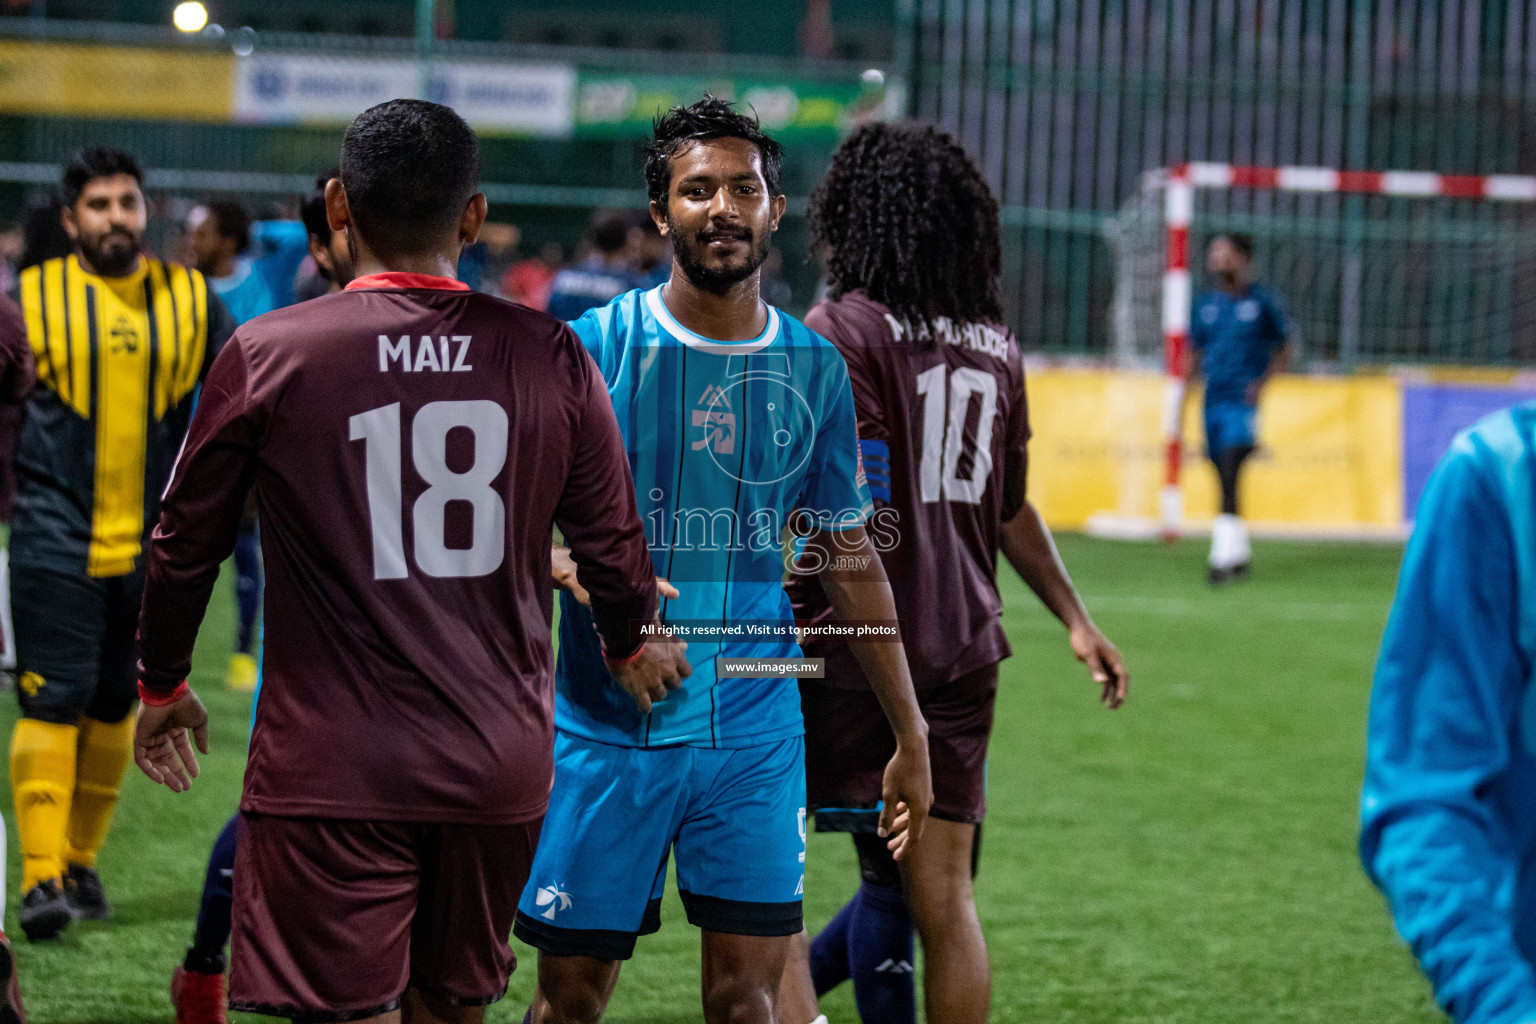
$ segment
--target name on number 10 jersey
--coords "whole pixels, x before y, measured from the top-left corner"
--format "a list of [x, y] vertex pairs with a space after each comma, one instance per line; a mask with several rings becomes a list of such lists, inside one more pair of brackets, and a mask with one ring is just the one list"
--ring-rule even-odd
[[693, 745], [743, 748], [803, 733], [795, 678], [718, 678], [717, 658], [797, 657], [801, 651], [788, 630], [794, 615], [782, 585], [785, 568], [782, 539], [793, 515], [830, 531], [863, 524], [871, 507], [858, 453], [854, 404], [844, 360], [826, 340], [770, 305], [763, 334], [748, 341], [719, 342], [683, 328], [667, 309], [660, 289], [630, 291], [571, 324], [603, 374], [624, 441], [652, 560], [681, 596], [661, 601], [661, 617], [686, 639], [693, 675], [645, 716], [605, 671], [586, 609], [563, 595], [555, 722], [562, 731], [601, 742], [632, 746]]
[[[855, 396], [863, 459], [877, 507], [868, 529], [890, 579], [914, 686], [920, 689], [941, 685], [1006, 658], [1010, 651], [1000, 623], [1002, 605], [994, 580], [1002, 524], [1023, 506], [1029, 429], [1022, 358], [1012, 334], [996, 324], [938, 322], [924, 338], [882, 306], [856, 290], [812, 308], [806, 321], [830, 339], [846, 359]], [[829, 619], [832, 610], [815, 576], [797, 572], [788, 583], [800, 620], [813, 624]], [[808, 654], [829, 656], [826, 685], [853, 688], [869, 686], [843, 643], [808, 645]]]

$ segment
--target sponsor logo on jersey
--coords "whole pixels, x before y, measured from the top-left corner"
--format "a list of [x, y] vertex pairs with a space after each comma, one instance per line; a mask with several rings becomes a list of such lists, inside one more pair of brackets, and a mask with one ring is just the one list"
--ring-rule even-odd
[[126, 316], [119, 316], [110, 330], [111, 343], [110, 350], [113, 354], [126, 352], [132, 354], [137, 352], [139, 344], [137, 332]]
[[540, 888], [536, 891], [535, 902], [538, 907], [547, 907], [539, 916], [549, 920], [554, 920], [557, 911], [570, 909], [573, 904], [570, 894], [560, 888], [558, 884], [553, 884]]
[[702, 436], [691, 444], [692, 450], [697, 451], [711, 446], [714, 454], [727, 455], [733, 454], [735, 448], [736, 418], [726, 394], [718, 385], [711, 384], [707, 386], [692, 412], [692, 426], [704, 428]]

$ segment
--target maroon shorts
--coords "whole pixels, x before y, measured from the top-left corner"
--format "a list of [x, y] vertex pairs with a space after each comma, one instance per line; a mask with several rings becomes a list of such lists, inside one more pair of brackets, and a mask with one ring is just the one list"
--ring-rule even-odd
[[[802, 680], [799, 684], [806, 729], [807, 810], [816, 814], [817, 831], [874, 832], [881, 798], [883, 771], [895, 751], [895, 740], [873, 690], [836, 688], [818, 680]], [[931, 816], [961, 823], [981, 823], [985, 814], [986, 753], [993, 723], [999, 668], [994, 664], [972, 672], [953, 682], [918, 691], [919, 705], [927, 721], [934, 796]]]
[[503, 996], [516, 960], [507, 941], [539, 837], [541, 821], [512, 825], [431, 824], [291, 818], [243, 814], [235, 861], [230, 1008], [308, 1022], [345, 1021], [385, 1013], [397, 1007], [409, 986], [459, 1005], [487, 1005]]

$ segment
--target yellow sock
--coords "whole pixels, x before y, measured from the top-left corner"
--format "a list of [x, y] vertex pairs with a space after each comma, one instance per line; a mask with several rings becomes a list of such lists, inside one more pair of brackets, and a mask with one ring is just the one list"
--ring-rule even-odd
[[119, 797], [121, 781], [131, 757], [135, 718], [131, 713], [119, 722], [110, 724], [83, 717], [80, 721], [74, 791], [68, 819], [65, 863], [94, 868], [97, 854], [105, 838]]
[[11, 743], [10, 768], [17, 829], [23, 856], [23, 880], [21, 889], [24, 894], [38, 883], [62, 877], [66, 829], [70, 816], [72, 794], [75, 788], [77, 728], [28, 718], [17, 720]]

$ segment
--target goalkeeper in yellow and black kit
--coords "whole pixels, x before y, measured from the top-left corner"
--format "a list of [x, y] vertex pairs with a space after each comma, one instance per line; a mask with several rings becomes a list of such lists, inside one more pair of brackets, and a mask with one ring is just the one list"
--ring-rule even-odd
[[11, 584], [21, 710], [10, 747], [10, 769], [24, 873], [19, 923], [31, 940], [55, 936], [76, 917], [103, 918], [111, 913], [95, 867], [131, 753], [136, 682], [136, 627], [143, 583], [142, 550], [191, 415], [196, 389], [235, 324], [198, 271], [154, 259], [141, 250], [146, 218], [141, 169], [130, 154], [99, 148], [77, 155], [63, 172], [64, 224], [76, 251], [22, 272], [17, 290], [39, 379], [24, 411], [17, 452], [18, 493], [10, 540]]

